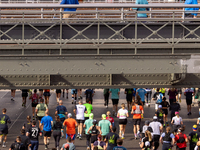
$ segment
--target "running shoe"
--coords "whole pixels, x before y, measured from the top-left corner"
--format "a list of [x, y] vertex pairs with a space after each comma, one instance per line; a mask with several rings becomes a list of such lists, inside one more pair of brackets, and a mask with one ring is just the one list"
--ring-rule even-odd
[[79, 138], [79, 134], [78, 134], [76, 138]]
[[72, 100], [72, 105], [74, 102], [74, 100]]
[[165, 124], [163, 124], [163, 127], [165, 127]]
[[87, 150], [90, 150], [90, 147], [88, 145]]
[[4, 148], [6, 148], [6, 145], [4, 144], [1, 146]]
[[14, 101], [13, 97], [12, 99], [11, 97], [11, 101]]
[[125, 139], [123, 136], [121, 139]]
[[24, 105], [24, 103], [22, 103], [22, 108]]
[[189, 111], [187, 115], [190, 115], [190, 113]]
[[47, 139], [47, 145], [51, 144], [50, 143], [49, 139]]
[[48, 147], [49, 146], [45, 145], [45, 149], [48, 149]]
[[79, 140], [82, 140], [82, 138], [83, 137], [79, 136]]

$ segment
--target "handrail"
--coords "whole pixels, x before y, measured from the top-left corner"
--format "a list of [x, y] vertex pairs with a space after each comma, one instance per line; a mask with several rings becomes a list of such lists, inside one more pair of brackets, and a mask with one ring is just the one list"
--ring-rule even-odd
[[86, 3], [82, 3], [78, 5], [69, 5], [51, 4], [16, 4], [2, 4], [0, 5], [0, 9], [7, 8], [7, 9], [14, 8], [192, 8], [197, 7], [195, 8], [200, 8], [200, 4], [196, 4], [188, 5], [181, 3], [150, 3], [147, 5], [139, 5], [131, 3], [125, 3], [127, 4], [121, 3]]

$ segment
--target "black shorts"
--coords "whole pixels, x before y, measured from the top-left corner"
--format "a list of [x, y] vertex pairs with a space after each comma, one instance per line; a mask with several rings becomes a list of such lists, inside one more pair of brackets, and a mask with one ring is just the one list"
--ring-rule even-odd
[[133, 125], [140, 125], [141, 121], [141, 119], [133, 119]]
[[43, 92], [43, 89], [40, 89], [38, 90]]
[[126, 98], [127, 102], [132, 102], [132, 98], [127, 98], [127, 100]]
[[119, 119], [119, 125], [126, 125], [127, 123], [127, 119]]
[[0, 135], [7, 135], [8, 133], [8, 129], [5, 129], [0, 131]]
[[44, 92], [44, 94], [42, 95], [46, 96], [50, 96], [50, 92]]
[[84, 123], [85, 121], [86, 120], [81, 120], [77, 119], [77, 123]]
[[162, 109], [163, 113], [166, 115], [168, 115], [168, 109]]
[[41, 119], [45, 116], [37, 116], [37, 120], [41, 121]]
[[93, 142], [97, 141], [97, 135], [91, 135], [91, 143], [95, 143]]
[[119, 99], [112, 99], [112, 104], [114, 105], [118, 105]]
[[22, 97], [28, 97], [28, 93], [26, 92], [27, 93], [22, 93]]
[[56, 93], [59, 94], [57, 93], [61, 93], [61, 89], [56, 89]]
[[32, 107], [36, 107], [37, 105], [37, 103], [32, 103]]
[[85, 120], [89, 119], [89, 117], [85, 117]]
[[187, 105], [191, 105], [192, 103], [192, 99], [186, 99], [186, 103]]
[[51, 131], [44, 131], [43, 129], [43, 135], [47, 137], [51, 137]]

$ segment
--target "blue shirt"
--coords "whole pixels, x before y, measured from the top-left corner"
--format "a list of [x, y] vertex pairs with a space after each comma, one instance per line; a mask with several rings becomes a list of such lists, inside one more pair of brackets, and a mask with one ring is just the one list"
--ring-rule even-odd
[[145, 89], [144, 89], [141, 88], [137, 90], [137, 92], [140, 97], [142, 102], [146, 101], [145, 100], [145, 94], [147, 93]]
[[52, 117], [50, 116], [44, 116], [41, 120], [41, 124], [43, 124], [43, 130], [46, 131], [51, 131], [52, 128], [51, 121], [53, 121]]
[[[61, 0], [63, 1], [59, 4], [79, 4], [78, 0]], [[77, 8], [64, 8], [64, 11], [76, 11]]]
[[127, 150], [125, 147], [121, 146], [117, 146], [112, 149], [114, 150]]
[[111, 95], [111, 99], [119, 99], [118, 91], [119, 93], [120, 91], [120, 89], [111, 89], [109, 90], [112, 94]]
[[[136, 0], [136, 3], [134, 4], [148, 4], [147, 0]], [[138, 12], [137, 17], [142, 17], [140, 18], [147, 17], [147, 14], [145, 13], [139, 13]], [[136, 9], [138, 11], [145, 11], [150, 9], [147, 8], [133, 8], [131, 9]]]
[[[170, 138], [175, 138], [174, 134], [171, 133], [170, 136]], [[163, 137], [161, 138], [165, 137], [165, 133], [166, 132], [162, 133], [161, 137]], [[172, 143], [169, 141], [163, 141], [163, 143]]]
[[65, 114], [67, 111], [66, 107], [62, 105], [60, 105], [56, 107], [56, 110], [60, 118], [65, 118]]
[[[198, 8], [185, 8], [186, 13], [185, 11], [186, 15], [187, 14], [191, 12], [188, 11], [197, 11], [200, 9]], [[186, 0], [185, 3], [186, 4], [198, 4], [198, 1], [196, 0]], [[190, 13], [192, 14], [192, 15], [197, 16], [197, 14], [196, 13]]]

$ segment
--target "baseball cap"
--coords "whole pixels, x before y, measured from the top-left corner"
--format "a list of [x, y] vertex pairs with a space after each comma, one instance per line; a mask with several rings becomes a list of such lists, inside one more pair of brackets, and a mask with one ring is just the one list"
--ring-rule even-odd
[[148, 121], [147, 119], [145, 122], [145, 125], [149, 125], [150, 123], [149, 119]]
[[158, 108], [162, 108], [162, 105], [159, 105]]
[[69, 144], [66, 143], [64, 146], [65, 149], [70, 148]]
[[72, 116], [72, 114], [70, 113], [68, 113], [68, 118], [71, 118]]
[[148, 141], [145, 142], [145, 147], [149, 147], [150, 146], [150, 142]]
[[177, 111], [176, 110], [175, 115], [180, 113]]
[[157, 118], [157, 116], [155, 116], [152, 118], [156, 120]]
[[193, 129], [196, 130], [197, 130], [197, 125], [193, 125]]
[[105, 119], [106, 119], [106, 115], [104, 114], [102, 114], [102, 118]]
[[89, 116], [89, 119], [93, 119], [94, 115], [92, 112]]

